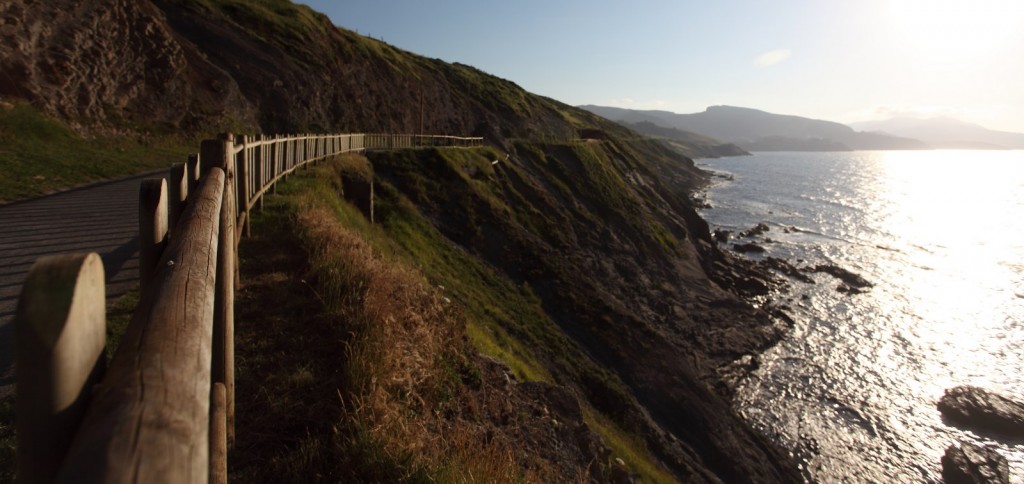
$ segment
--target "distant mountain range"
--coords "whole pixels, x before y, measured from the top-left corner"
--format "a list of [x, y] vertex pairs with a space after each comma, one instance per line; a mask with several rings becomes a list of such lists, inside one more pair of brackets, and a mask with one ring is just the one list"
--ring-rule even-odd
[[918, 140], [877, 133], [858, 132], [848, 126], [838, 123], [795, 116], [775, 114], [753, 109], [727, 106], [714, 106], [701, 113], [689, 114], [678, 114], [666, 111], [642, 111], [619, 108], [588, 105], [582, 108], [611, 120], [627, 123], [649, 122], [658, 125], [697, 133], [737, 145], [747, 151], [830, 151], [908, 149], [928, 149], [928, 145]]
[[889, 120], [852, 123], [851, 126], [858, 130], [870, 132], [879, 132], [918, 139], [936, 148], [967, 149], [1024, 149], [1024, 133], [1017, 133], [991, 130], [978, 125], [946, 117], [937, 117], [928, 119], [894, 118]]
[[603, 117], [630, 126], [640, 123], [651, 123], [661, 127], [678, 129], [711, 137], [726, 143], [732, 143], [747, 151], [835, 151], [858, 150], [892, 150], [950, 148], [993, 149], [1024, 149], [1024, 134], [988, 130], [980, 126], [945, 118], [925, 120], [899, 119], [848, 126], [839, 123], [796, 116], [775, 114], [753, 109], [728, 106], [713, 106], [701, 113], [679, 114], [666, 111], [640, 110], [587, 105], [580, 107]]

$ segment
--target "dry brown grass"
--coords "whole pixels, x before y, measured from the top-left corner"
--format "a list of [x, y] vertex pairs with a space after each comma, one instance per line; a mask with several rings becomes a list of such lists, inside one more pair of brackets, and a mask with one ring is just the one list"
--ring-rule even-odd
[[357, 209], [341, 201], [339, 171], [366, 159], [353, 159], [314, 168], [291, 180], [254, 220], [254, 237], [243, 242], [243, 284], [239, 299], [240, 317], [236, 337], [238, 388], [238, 440], [232, 455], [231, 478], [238, 482], [585, 482], [609, 479], [609, 452], [588, 431], [570, 390], [541, 383], [520, 384], [508, 366], [478, 353], [467, 335], [468, 312], [463, 311], [461, 291], [433, 286], [380, 226], [369, 225]]
[[494, 432], [480, 408], [489, 404], [481, 399], [479, 370], [470, 362], [471, 351], [460, 312], [417, 272], [377, 257], [370, 246], [358, 235], [341, 226], [334, 213], [309, 196], [297, 205], [304, 207], [296, 216], [297, 228], [312, 261], [310, 279], [328, 308], [344, 321], [350, 336], [346, 347], [344, 391], [339, 393], [342, 409], [339, 442], [357, 462], [351, 467], [361, 469], [361, 478], [469, 482], [540, 481], [547, 473], [544, 464], [533, 462], [524, 469], [506, 435]]

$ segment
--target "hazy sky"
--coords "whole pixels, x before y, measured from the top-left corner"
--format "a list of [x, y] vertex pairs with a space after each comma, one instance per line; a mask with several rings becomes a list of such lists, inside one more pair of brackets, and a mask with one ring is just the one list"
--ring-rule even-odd
[[594, 104], [689, 113], [702, 111], [709, 105], [725, 104], [846, 122], [888, 118], [897, 115], [948, 115], [997, 129], [1024, 132], [1024, 0], [794, 0], [702, 1], [462, 0], [298, 0], [330, 16], [339, 25], [419, 54], [471, 65], [515, 82], [532, 92], [573, 104]]

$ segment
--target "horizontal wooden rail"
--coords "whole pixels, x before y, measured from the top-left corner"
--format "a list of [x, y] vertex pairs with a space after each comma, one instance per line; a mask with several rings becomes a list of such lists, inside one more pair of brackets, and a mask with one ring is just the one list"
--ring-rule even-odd
[[226, 454], [234, 438], [234, 290], [237, 285], [237, 246], [242, 234], [249, 230], [249, 211], [297, 169], [340, 154], [370, 150], [481, 147], [483, 138], [411, 134], [358, 134], [229, 136], [201, 142], [200, 152], [171, 167], [169, 178], [145, 179], [140, 188], [140, 302], [101, 383], [104, 326], [103, 269], [96, 254], [41, 260], [32, 270], [23, 289], [16, 318], [19, 369], [17, 377], [19, 446], [18, 471], [22, 482], [68, 482], [226, 482]]

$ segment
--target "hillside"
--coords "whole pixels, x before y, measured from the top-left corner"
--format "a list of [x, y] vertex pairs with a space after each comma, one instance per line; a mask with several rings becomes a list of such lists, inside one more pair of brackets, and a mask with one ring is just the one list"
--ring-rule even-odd
[[1018, 133], [990, 130], [979, 125], [943, 117], [926, 119], [906, 118], [895, 118], [887, 120], [853, 123], [852, 126], [860, 130], [915, 138], [920, 139], [937, 148], [958, 149], [1024, 149], [1024, 133]]
[[870, 133], [860, 132], [839, 123], [796, 116], [775, 114], [753, 109], [728, 106], [713, 106], [700, 113], [678, 114], [665, 111], [641, 111], [599, 106], [582, 106], [587, 110], [613, 120], [636, 122], [646, 121], [662, 126], [689, 131], [739, 145], [743, 149], [754, 151], [827, 151], [860, 150], [913, 149], [927, 149], [927, 145], [919, 140], [899, 137], [881, 133]]
[[674, 128], [667, 128], [648, 121], [634, 123], [619, 121], [625, 126], [639, 133], [662, 140], [685, 156], [692, 158], [714, 158], [728, 156], [737, 156], [748, 155], [750, 154], [732, 143], [723, 143], [710, 137]]
[[[0, 97], [29, 106], [85, 135], [159, 138], [173, 133], [350, 131], [425, 132], [484, 136], [490, 148], [469, 151], [424, 150], [368, 153], [379, 215], [367, 238], [386, 235], [387, 241], [360, 254], [405, 252], [432, 285], [443, 285], [463, 313], [474, 350], [503, 361], [519, 379], [541, 380], [590, 409], [632, 435], [633, 451], [649, 454], [681, 481], [796, 481], [794, 463], [741, 420], [727, 402], [739, 361], [774, 344], [786, 329], [769, 305], [751, 306], [742, 297], [767, 294], [770, 280], [717, 248], [687, 196], [707, 179], [688, 157], [593, 114], [526, 92], [513, 83], [465, 66], [414, 55], [332, 25], [325, 16], [283, 0], [101, 0], [93, 2], [15, 0], [0, 8], [8, 22], [0, 57]], [[477, 354], [452, 357], [459, 378], [506, 378]], [[337, 196], [342, 184], [325, 175], [321, 201]], [[451, 424], [463, 414], [416, 407]], [[294, 432], [327, 432], [343, 422], [321, 422]], [[335, 215], [353, 225], [350, 208], [339, 208]], [[433, 387], [438, 402], [450, 403], [452, 396]], [[326, 282], [310, 275], [309, 287]], [[429, 434], [423, 440], [443, 440], [443, 435]], [[487, 379], [477, 389], [501, 383]], [[396, 314], [416, 314], [414, 306]]]

